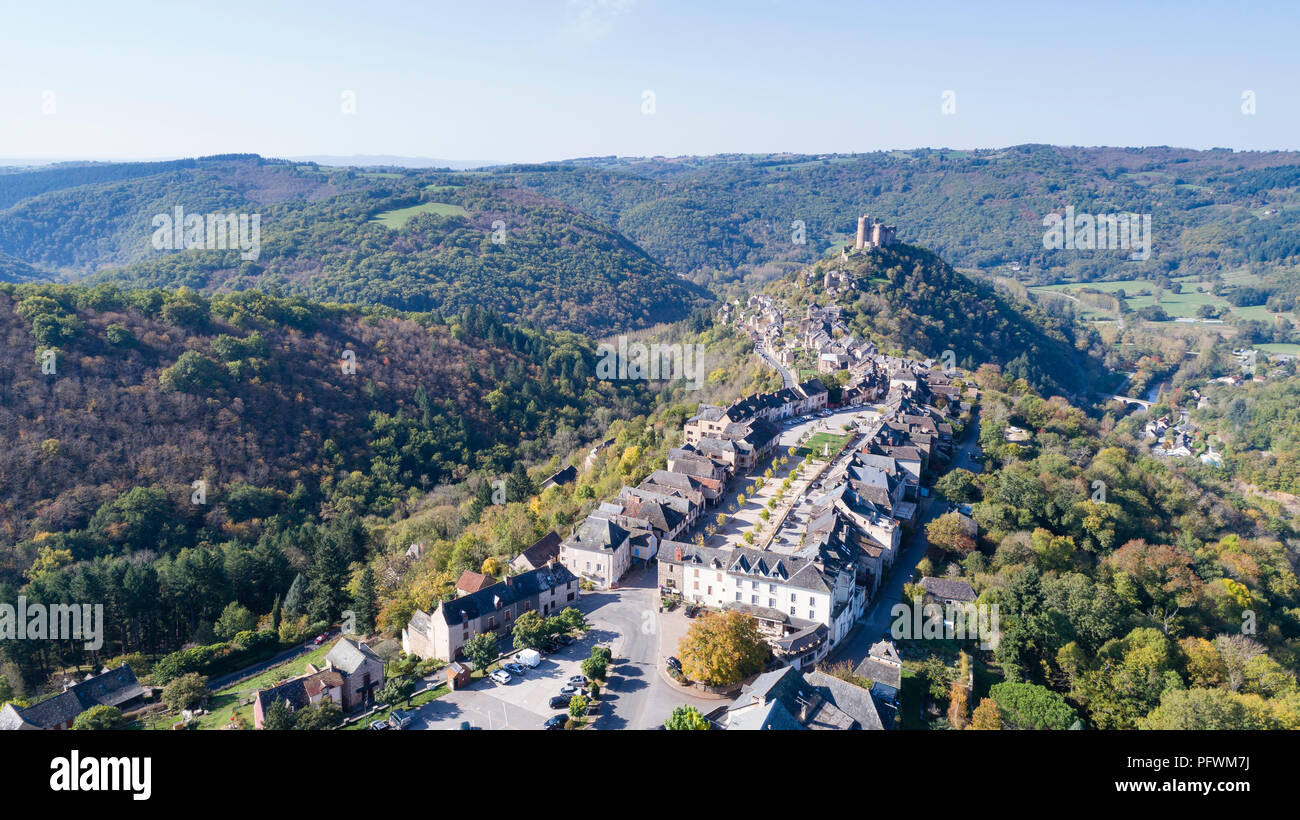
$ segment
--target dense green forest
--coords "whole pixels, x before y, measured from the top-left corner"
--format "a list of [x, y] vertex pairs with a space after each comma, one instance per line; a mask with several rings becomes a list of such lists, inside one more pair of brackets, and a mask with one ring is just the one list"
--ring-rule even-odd
[[[510, 321], [598, 334], [614, 334], [682, 319], [709, 299], [705, 290], [671, 273], [627, 239], [600, 222], [533, 192], [508, 188], [484, 176], [430, 172], [372, 173], [240, 156], [158, 164], [161, 172], [145, 175], [133, 164], [120, 179], [78, 185], [74, 171], [39, 170], [0, 176], [0, 190], [40, 191], [0, 212], [0, 251], [15, 262], [0, 265], [0, 275], [11, 281], [31, 280], [37, 267], [47, 279], [58, 275], [137, 287], [191, 287], [209, 292], [260, 289], [319, 300], [371, 304], [450, 315], [477, 307], [494, 310]], [[260, 246], [255, 258], [243, 258], [239, 249], [158, 250], [153, 244], [155, 215], [172, 213], [179, 205], [186, 214], [235, 213], [260, 214]], [[375, 218], [413, 208], [410, 219], [386, 224]], [[55, 175], [41, 191], [43, 175]]]
[[[315, 303], [252, 291], [208, 298], [186, 289], [121, 291], [114, 286], [0, 285], [0, 382], [6, 399], [0, 407], [0, 428], [6, 442], [0, 465], [0, 597], [13, 601], [20, 587], [34, 600], [109, 600], [114, 652], [159, 652], [178, 647], [213, 622], [230, 602], [265, 613], [299, 573], [314, 585], [301, 606], [314, 622], [338, 616], [348, 564], [365, 555], [365, 516], [399, 516], [428, 489], [477, 473], [502, 476], [601, 436], [613, 418], [644, 413], [653, 396], [646, 382], [597, 382], [595, 343], [575, 334], [518, 328], [483, 309], [449, 317]], [[28, 675], [82, 657], [77, 646], [43, 647], [38, 656], [12, 657]], [[27, 642], [6, 642], [6, 652], [23, 654]]]
[[[1295, 570], [1296, 530], [1280, 504], [1255, 496], [1243, 496], [1205, 471], [1151, 458], [1109, 418], [1097, 422], [1059, 399], [1044, 400], [1022, 381], [1012, 381], [987, 365], [975, 375], [983, 394], [980, 440], [989, 468], [979, 476], [958, 469], [938, 483], [946, 497], [973, 503], [973, 516], [980, 526], [979, 545], [944, 557], [980, 592], [980, 601], [1000, 604], [1002, 639], [987, 661], [1037, 699], [1052, 700], [1043, 690], [1059, 692], [1068, 702], [1066, 729], [1077, 715], [1096, 728], [1300, 728], [1300, 692], [1294, 671], [1300, 661], [1300, 589]], [[1031, 430], [1034, 438], [1022, 445], [1005, 441], [1004, 431], [1009, 423]]]
[[[274, 213], [263, 233], [263, 249], [257, 262], [240, 262], [237, 253], [180, 252], [92, 278], [134, 287], [183, 285], [208, 289], [273, 288], [314, 299], [386, 305], [404, 310], [458, 312], [477, 306], [493, 309], [513, 321], [602, 335], [618, 333], [684, 318], [691, 309], [707, 303], [707, 292], [665, 270], [634, 245], [593, 220], [528, 192], [482, 185], [379, 196], [374, 189]], [[469, 215], [418, 213], [397, 230], [372, 221], [374, 215], [430, 202], [449, 203], [462, 207]]]
[[[1300, 184], [1300, 154], [1281, 152], [1198, 151], [1172, 148], [1087, 148], [1023, 145], [1003, 149], [970, 151], [927, 149], [847, 155], [735, 155], [643, 159], [611, 157], [495, 170], [495, 175], [564, 201], [615, 226], [672, 269], [703, 281], [749, 274], [773, 262], [805, 264], [854, 233], [858, 215], [866, 213], [897, 224], [900, 239], [930, 248], [958, 267], [990, 270], [1019, 262], [1021, 279], [1030, 283], [1204, 273], [1223, 266], [1294, 261], [1300, 253], [1300, 211], [1294, 209]], [[1045, 251], [1043, 216], [1071, 204], [1080, 213], [1151, 213], [1153, 253], [1146, 262], [1128, 261], [1120, 251]], [[806, 225], [806, 244], [794, 244], [791, 224], [798, 219]]]

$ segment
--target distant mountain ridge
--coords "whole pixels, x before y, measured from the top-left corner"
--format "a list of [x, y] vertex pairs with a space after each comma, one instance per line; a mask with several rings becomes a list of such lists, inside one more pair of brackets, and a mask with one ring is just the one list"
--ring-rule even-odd
[[310, 162], [325, 166], [340, 167], [391, 167], [421, 169], [432, 169], [469, 170], [503, 165], [508, 163], [490, 160], [457, 160], [423, 157], [411, 157], [395, 155], [358, 155], [311, 155], [288, 157], [289, 160], [297, 162]]
[[[327, 301], [371, 304], [450, 315], [476, 306], [490, 307], [513, 321], [603, 335], [679, 320], [710, 299], [705, 290], [672, 274], [632, 242], [604, 224], [536, 192], [509, 188], [481, 175], [433, 171], [369, 171], [267, 159], [251, 155], [231, 155], [163, 163], [103, 167], [91, 165], [0, 175], [0, 197], [17, 201], [0, 211], [0, 260], [0, 278], [10, 281], [83, 278], [144, 287], [188, 286], [209, 291], [234, 291], [260, 287]], [[258, 214], [261, 239], [256, 253], [155, 248], [153, 219], [178, 207], [188, 214]]]

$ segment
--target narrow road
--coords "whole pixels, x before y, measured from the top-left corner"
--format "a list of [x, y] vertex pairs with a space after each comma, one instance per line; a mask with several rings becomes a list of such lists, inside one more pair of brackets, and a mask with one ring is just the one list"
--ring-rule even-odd
[[760, 344], [756, 342], [755, 349], [759, 356], [770, 366], [778, 370], [782, 377], [784, 388], [793, 388], [797, 384], [795, 376], [788, 368], [776, 361], [776, 359], [768, 353], [766, 348]]

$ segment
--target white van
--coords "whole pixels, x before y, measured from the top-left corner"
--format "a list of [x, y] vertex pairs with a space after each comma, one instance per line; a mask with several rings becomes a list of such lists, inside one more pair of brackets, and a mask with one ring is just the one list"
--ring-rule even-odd
[[517, 653], [516, 658], [517, 662], [527, 667], [533, 668], [538, 666], [541, 662], [541, 655], [536, 649], [524, 649]]

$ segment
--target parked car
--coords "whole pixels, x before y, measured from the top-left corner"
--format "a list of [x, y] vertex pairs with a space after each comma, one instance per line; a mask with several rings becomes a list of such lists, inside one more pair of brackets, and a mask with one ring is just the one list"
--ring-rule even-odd
[[371, 730], [389, 730], [391, 727], [387, 720], [382, 719], [378, 719], [371, 722], [368, 727]]
[[489, 677], [498, 684], [507, 684], [511, 681], [511, 677], [509, 673], [502, 669], [497, 669], [490, 673]]
[[518, 663], [510, 662], [502, 663], [502, 668], [512, 675], [523, 676], [526, 671], [525, 667]]
[[404, 729], [412, 723], [413, 719], [413, 714], [394, 709], [390, 714], [388, 720], [389, 724], [395, 729]]
[[542, 650], [548, 654], [552, 654], [559, 650], [561, 647], [559, 643], [553, 640], [548, 640], [543, 646]]
[[578, 693], [578, 688], [571, 684], [565, 684], [560, 690], [560, 695], [573, 695]]
[[687, 618], [693, 618], [697, 615], [698, 611], [698, 607], [692, 605], [688, 605], [685, 609], [685, 614]]
[[545, 730], [563, 730], [568, 720], [568, 714], [559, 714], [547, 719], [544, 723]]
[[327, 639], [329, 633], [322, 633], [315, 638], [313, 642], [314, 645], [320, 645], [324, 643]]
[[549, 703], [549, 707], [553, 709], [567, 709], [571, 700], [571, 696], [561, 695], [550, 697]]
[[569, 678], [567, 682], [569, 685], [581, 687], [586, 685], [586, 678], [581, 675], [574, 675]]
[[680, 672], [682, 669], [681, 663], [676, 657], [670, 656], [666, 660], [667, 665], [672, 668]]
[[573, 643], [575, 639], [571, 635], [567, 634], [563, 634], [556, 637], [555, 640], [559, 642], [563, 646], [567, 646]]

